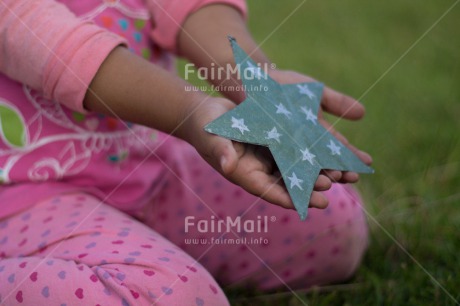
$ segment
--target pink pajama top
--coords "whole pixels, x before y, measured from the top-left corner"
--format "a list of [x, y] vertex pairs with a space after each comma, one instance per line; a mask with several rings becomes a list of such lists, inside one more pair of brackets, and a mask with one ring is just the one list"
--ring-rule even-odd
[[243, 0], [6, 0], [0, 0], [0, 218], [19, 211], [46, 197], [62, 192], [83, 191], [96, 195], [106, 202], [124, 210], [135, 210], [135, 205], [141, 205], [150, 198], [165, 170], [161, 162], [150, 154], [166, 135], [145, 127], [123, 122], [111, 117], [84, 111], [82, 104], [87, 88], [103, 61], [116, 46], [124, 44], [133, 52], [169, 70], [174, 69], [173, 55], [180, 26], [189, 14], [208, 4], [222, 3], [234, 6], [245, 14], [246, 8]]

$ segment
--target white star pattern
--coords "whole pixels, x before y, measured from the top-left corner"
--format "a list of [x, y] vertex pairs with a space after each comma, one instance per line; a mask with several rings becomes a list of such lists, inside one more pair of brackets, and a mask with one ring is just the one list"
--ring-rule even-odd
[[331, 154], [334, 155], [341, 155], [340, 149], [341, 149], [340, 147], [335, 144], [331, 139], [330, 142], [327, 146], [331, 151]]
[[261, 67], [255, 66], [249, 61], [247, 61], [248, 68], [246, 68], [254, 74], [254, 76], [255, 76], [260, 79], [261, 78], [265, 77], [264, 76], [261, 70]]
[[290, 118], [291, 114], [292, 113], [288, 111], [283, 104], [280, 103], [277, 107], [276, 105], [277, 110], [276, 113], [279, 114], [283, 114], [287, 117]]
[[266, 139], [274, 139], [280, 143], [280, 139], [279, 139], [282, 134], [279, 134], [276, 128], [277, 127], [272, 127], [274, 128], [271, 131], [267, 131], [267, 135]]
[[297, 178], [296, 174], [293, 172], [290, 178], [289, 176], [288, 178], [290, 181], [290, 188], [292, 189], [294, 186], [299, 188], [300, 190], [304, 190], [303, 189], [300, 184], [304, 181], [302, 180]]
[[311, 122], [316, 125], [317, 121], [317, 116], [313, 114], [312, 110], [309, 107], [308, 109], [305, 107], [301, 107], [301, 111], [306, 115], [306, 120]]
[[305, 85], [298, 84], [297, 86], [300, 94], [304, 94], [308, 96], [311, 99], [315, 98], [316, 96], [309, 88], [307, 84], [303, 84]]
[[234, 128], [239, 129], [242, 134], [244, 134], [244, 131], [250, 131], [246, 125], [245, 126], [244, 119], [238, 119], [234, 117], [232, 117], [232, 126], [230, 127]]
[[300, 150], [303, 156], [302, 157], [302, 161], [308, 160], [312, 166], [314, 163], [314, 158], [317, 156], [310, 152], [308, 148], [304, 149], [306, 150]]

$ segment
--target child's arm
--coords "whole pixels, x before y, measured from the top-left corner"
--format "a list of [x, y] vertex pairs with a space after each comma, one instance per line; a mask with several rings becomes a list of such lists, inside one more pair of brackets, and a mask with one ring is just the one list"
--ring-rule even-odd
[[[189, 16], [186, 20], [178, 38], [178, 50], [179, 54], [189, 59], [199, 67], [206, 67], [210, 70], [213, 65], [224, 67], [228, 64], [234, 65], [233, 55], [226, 36], [230, 34], [237, 39], [239, 45], [257, 62], [262, 64], [270, 62], [254, 41], [247, 28], [243, 17], [239, 11], [229, 5], [216, 4], [204, 7]], [[356, 120], [361, 118], [364, 114], [364, 107], [354, 99], [329, 88], [325, 88], [322, 104], [322, 109], [328, 112], [346, 119]], [[235, 102], [240, 102], [245, 98], [241, 90], [230, 90], [231, 87], [241, 86], [234, 75], [234, 80], [220, 80], [214, 77], [208, 80], [215, 85], [220, 85], [220, 88], [229, 89], [221, 92]], [[313, 81], [313, 79], [295, 72], [289, 71], [271, 70], [269, 72], [272, 78], [281, 83], [296, 83]], [[336, 132], [322, 119], [323, 124], [366, 163], [370, 164], [372, 160], [369, 155], [349, 144], [345, 137]], [[347, 172], [329, 171], [328, 174], [335, 180], [345, 182], [354, 182], [359, 178], [356, 173]], [[214, 75], [208, 72], [208, 76]]]

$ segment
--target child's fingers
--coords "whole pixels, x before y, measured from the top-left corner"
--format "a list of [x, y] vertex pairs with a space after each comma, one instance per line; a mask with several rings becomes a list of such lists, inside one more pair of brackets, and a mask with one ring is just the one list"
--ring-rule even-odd
[[[285, 187], [281, 185], [279, 179], [274, 176], [269, 176], [268, 180], [264, 182], [260, 180], [257, 180], [258, 184], [254, 182], [249, 184], [250, 188], [246, 189], [249, 192], [269, 202], [280, 206], [289, 209], [295, 209], [291, 199]], [[313, 191], [311, 195], [310, 200], [309, 207], [323, 209], [327, 207], [329, 203], [327, 199], [321, 192], [317, 191]], [[323, 178], [328, 179], [323, 176]]]
[[333, 170], [325, 169], [321, 172], [326, 176], [333, 182], [339, 182], [342, 178], [342, 172], [337, 170]]
[[355, 172], [347, 171], [346, 171], [342, 173], [342, 178], [340, 182], [343, 183], [356, 183], [359, 179], [359, 174]]
[[326, 176], [324, 175], [319, 175], [317, 181], [316, 181], [314, 186], [314, 190], [319, 191], [324, 191], [330, 189], [330, 188], [332, 184], [331, 180]]
[[349, 171], [345, 171], [331, 170], [324, 170], [320, 173], [322, 173], [326, 176], [334, 183], [355, 183], [359, 180], [359, 176], [358, 173]]
[[[289, 209], [295, 209], [292, 201], [286, 189], [280, 176], [274, 175], [269, 175], [263, 172], [259, 171], [257, 173], [253, 173], [249, 176], [240, 176], [235, 173], [235, 177], [230, 176], [231, 181], [243, 187], [248, 192], [278, 206]], [[312, 192], [309, 205], [311, 207], [322, 209], [326, 208], [328, 204], [327, 198], [319, 190], [326, 190], [330, 188], [331, 184], [330, 180], [325, 175], [320, 175], [315, 185], [315, 189], [319, 191]]]
[[316, 208], [323, 209], [327, 207], [329, 203], [328, 200], [321, 192], [313, 191], [311, 195], [310, 200], [309, 206], [312, 207]]
[[365, 164], [370, 166], [373, 162], [373, 160], [371, 156], [367, 152], [360, 150], [356, 148], [355, 147], [356, 152], [355, 153]]
[[222, 174], [227, 174], [232, 172], [236, 169], [238, 161], [238, 155], [232, 143], [232, 141], [218, 136], [213, 135], [208, 139], [211, 150], [210, 156], [208, 157], [212, 160], [211, 164], [214, 164], [216, 169], [221, 169]]
[[236, 177], [233, 181], [243, 187], [246, 191], [267, 201], [285, 208], [294, 209], [294, 206], [290, 197], [286, 189], [282, 184], [282, 180], [278, 177], [261, 172], [251, 174], [250, 176]]
[[342, 118], [345, 118], [351, 120], [357, 120], [362, 118], [365, 113], [365, 109], [363, 105], [354, 99], [348, 96], [326, 87], [324, 91], [322, 102], [321, 104], [323, 109], [327, 112]]

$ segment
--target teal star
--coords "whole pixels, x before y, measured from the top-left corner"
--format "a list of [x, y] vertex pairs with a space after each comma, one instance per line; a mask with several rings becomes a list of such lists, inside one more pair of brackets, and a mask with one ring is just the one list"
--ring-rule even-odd
[[[235, 141], [258, 145], [267, 146], [272, 154], [281, 174], [296, 209], [301, 219], [305, 220], [312, 190], [319, 174], [322, 169], [328, 169], [366, 173], [372, 173], [373, 169], [367, 166], [355, 155], [321, 125], [316, 123], [323, 89], [323, 84], [317, 82], [297, 84], [280, 84], [273, 80], [268, 75], [257, 70], [257, 64], [241, 49], [233, 38], [229, 38], [233, 49], [235, 60], [241, 75], [246, 96], [246, 100], [236, 107], [210, 123], [205, 127], [206, 131]], [[248, 68], [251, 73], [242, 73]]]

